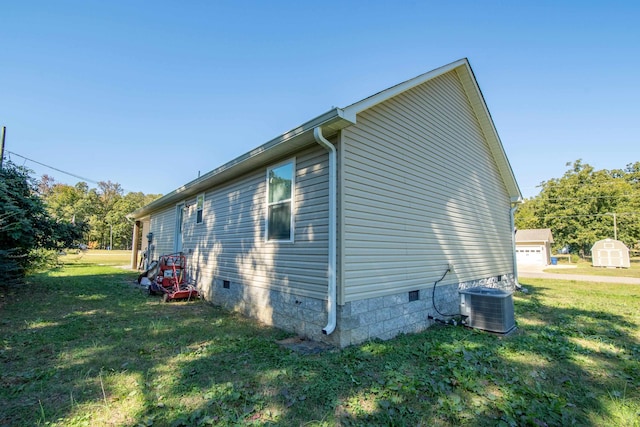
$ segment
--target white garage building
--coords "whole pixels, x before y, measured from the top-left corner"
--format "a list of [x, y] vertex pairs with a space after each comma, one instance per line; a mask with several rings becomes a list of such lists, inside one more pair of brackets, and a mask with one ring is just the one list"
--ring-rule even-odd
[[517, 230], [515, 238], [516, 246], [516, 256], [518, 265], [536, 265], [545, 266], [550, 264], [551, 258], [551, 245], [554, 241], [550, 229], [547, 228], [543, 229], [531, 229]]

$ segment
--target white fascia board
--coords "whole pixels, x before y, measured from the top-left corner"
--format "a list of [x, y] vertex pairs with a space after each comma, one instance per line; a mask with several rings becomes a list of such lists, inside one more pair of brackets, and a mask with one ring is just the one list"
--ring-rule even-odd
[[467, 58], [463, 58], [401, 83], [355, 103], [343, 109], [345, 116], [355, 123], [357, 114], [375, 106], [417, 86], [454, 70], [458, 72], [470, 102], [491, 149], [492, 153], [505, 182], [512, 203], [519, 203], [523, 200], [522, 195], [509, 162], [482, 94]]
[[455, 69], [468, 63], [467, 59], [464, 58], [451, 63], [428, 72], [396, 85], [375, 94], [351, 105], [343, 109], [346, 116], [355, 120], [357, 114], [398, 95], [417, 86]]
[[464, 64], [457, 71], [471, 105], [475, 112], [480, 126], [486, 138], [494, 158], [506, 185], [510, 197], [511, 203], [521, 203], [523, 200], [522, 194], [507, 156], [486, 103], [484, 97], [469, 63], [465, 60]]
[[167, 205], [183, 199], [248, 171], [270, 158], [283, 154], [289, 149], [294, 148], [297, 141], [313, 141], [313, 128], [320, 126], [328, 137], [341, 129], [356, 123], [357, 114], [430, 80], [454, 70], [462, 71], [460, 76], [472, 106], [488, 141], [497, 164], [508, 188], [512, 203], [522, 202], [522, 196], [511, 167], [473, 72], [467, 59], [464, 58], [418, 76], [382, 91], [342, 109], [335, 108], [283, 134], [190, 182], [129, 215], [133, 218], [139, 218]]
[[335, 108], [287, 132], [213, 170], [186, 184], [130, 214], [130, 218], [140, 218], [166, 206], [176, 203], [225, 181], [229, 180], [264, 164], [274, 158], [285, 155], [299, 145], [307, 143], [314, 143], [313, 129], [319, 126], [326, 130], [327, 136], [334, 134], [339, 130], [354, 123], [347, 116], [342, 109]]

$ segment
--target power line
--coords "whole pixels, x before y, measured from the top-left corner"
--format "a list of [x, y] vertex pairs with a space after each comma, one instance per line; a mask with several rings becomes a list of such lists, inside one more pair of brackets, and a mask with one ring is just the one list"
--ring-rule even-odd
[[540, 200], [549, 201], [577, 200], [598, 199], [620, 199], [625, 198], [640, 197], [640, 194], [621, 194], [623, 195], [607, 196], [593, 196], [571, 197], [544, 198], [542, 196]]
[[594, 187], [594, 185], [600, 186], [613, 185], [628, 184], [633, 185], [638, 183], [638, 179], [633, 177], [631, 183], [627, 178], [620, 176], [616, 177], [608, 177], [609, 179], [603, 182], [583, 182], [579, 183], [555, 182], [547, 182], [536, 187], [537, 188], [541, 188], [541, 191], [552, 189], [556, 190], [557, 189], [567, 188], [568, 187], [577, 190], [586, 187]]
[[98, 181], [86, 178], [60, 169], [43, 163], [26, 157], [11, 151], [7, 150], [6, 152], [29, 161], [51, 169], [78, 179], [89, 182], [99, 185]]
[[[588, 217], [609, 216], [613, 216], [614, 213], [605, 213], [601, 214], [585, 214], [563, 215], [545, 215], [541, 217], [543, 218], [561, 218], [584, 217]], [[616, 216], [627, 215], [635, 215], [640, 214], [640, 212], [616, 212], [615, 214]]]
[[[32, 162], [53, 170], [73, 177], [78, 179], [82, 181], [89, 182], [93, 184], [100, 185], [100, 183], [94, 179], [85, 178], [85, 177], [69, 172], [63, 170], [47, 164], [38, 161], [14, 152], [13, 151], [5, 150], [6, 153], [15, 155], [27, 161]], [[139, 191], [134, 191], [120, 186], [120, 187], [124, 193], [136, 193]], [[114, 183], [119, 185], [119, 183]]]
[[632, 186], [639, 183], [638, 179], [633, 177], [608, 177], [608, 181], [600, 182], [594, 181], [578, 183], [571, 183], [561, 182], [550, 184], [540, 185], [535, 188], [540, 188], [540, 191], [547, 191], [569, 189], [576, 191], [585, 188], [590, 188], [608, 186], [623, 185], [628, 184]]
[[[73, 177], [82, 180], [80, 181], [90, 182], [97, 185], [100, 185], [100, 182], [87, 178], [78, 175], [46, 164], [24, 156], [8, 150], [5, 150], [6, 153], [11, 154], [26, 160], [51, 169], [59, 172]], [[134, 191], [124, 188], [121, 185], [120, 187], [124, 193], [134, 193]]]

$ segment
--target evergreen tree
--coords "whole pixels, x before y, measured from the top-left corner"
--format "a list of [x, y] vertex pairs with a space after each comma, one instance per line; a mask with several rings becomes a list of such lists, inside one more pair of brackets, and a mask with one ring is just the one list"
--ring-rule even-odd
[[7, 160], [0, 172], [0, 267], [7, 276], [6, 281], [13, 282], [21, 280], [28, 269], [34, 263], [35, 249], [55, 249], [70, 245], [80, 237], [82, 229], [67, 222], [54, 220], [48, 213], [42, 200], [38, 194], [38, 189], [34, 181], [29, 177], [29, 172], [26, 168], [17, 166]]

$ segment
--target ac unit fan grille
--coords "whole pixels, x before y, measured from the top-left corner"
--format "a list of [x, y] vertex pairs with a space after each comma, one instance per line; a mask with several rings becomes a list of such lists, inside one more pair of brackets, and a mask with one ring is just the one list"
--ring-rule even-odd
[[467, 325], [471, 327], [497, 333], [505, 334], [511, 331], [515, 326], [514, 310], [512, 294], [506, 291], [500, 289], [480, 287], [461, 291], [461, 314], [467, 317]]

